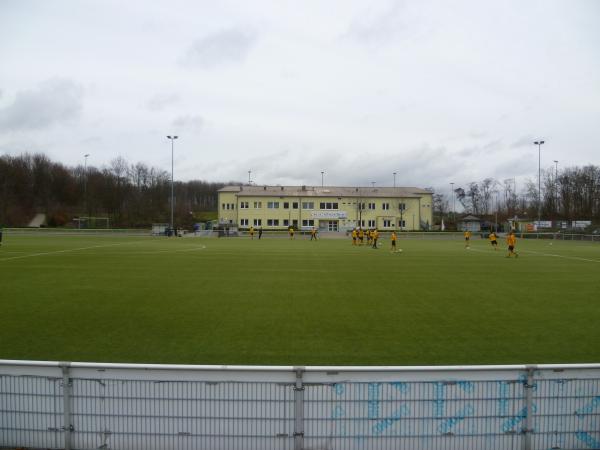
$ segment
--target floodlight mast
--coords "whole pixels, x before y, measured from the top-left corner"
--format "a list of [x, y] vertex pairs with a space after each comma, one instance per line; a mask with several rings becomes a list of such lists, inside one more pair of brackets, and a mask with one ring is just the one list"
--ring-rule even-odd
[[538, 227], [540, 226], [541, 214], [541, 201], [542, 203], [541, 194], [541, 146], [546, 142], [543, 140], [538, 140], [540, 141], [535, 141], [534, 144], [538, 146], [538, 223]]
[[179, 138], [175, 135], [171, 136], [170, 135], [166, 137], [171, 141], [172, 156], [171, 187], [171, 206], [170, 227], [170, 231], [172, 235], [174, 232], [174, 187], [173, 189], [174, 181], [173, 175], [174, 171], [174, 140]]

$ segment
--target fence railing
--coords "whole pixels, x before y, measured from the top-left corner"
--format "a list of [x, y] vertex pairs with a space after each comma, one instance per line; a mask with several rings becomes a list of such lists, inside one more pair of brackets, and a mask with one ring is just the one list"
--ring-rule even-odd
[[0, 447], [87, 449], [307, 449], [503, 449], [535, 450], [600, 448], [600, 364], [572, 365], [459, 366], [435, 367], [299, 367], [142, 365], [13, 361], [0, 361]]

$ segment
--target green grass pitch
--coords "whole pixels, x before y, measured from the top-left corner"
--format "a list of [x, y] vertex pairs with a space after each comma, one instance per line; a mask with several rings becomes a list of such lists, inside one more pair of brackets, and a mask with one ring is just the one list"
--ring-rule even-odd
[[380, 249], [351, 246], [350, 240], [262, 239], [235, 238], [231, 239], [6, 235], [0, 251], [0, 359], [15, 359], [202, 364], [346, 365], [420, 365], [600, 362], [600, 244], [518, 240], [519, 259], [505, 258], [504, 242], [495, 253], [487, 241], [475, 240], [467, 251], [461, 240], [399, 240], [403, 253], [390, 253], [388, 239], [382, 240]]

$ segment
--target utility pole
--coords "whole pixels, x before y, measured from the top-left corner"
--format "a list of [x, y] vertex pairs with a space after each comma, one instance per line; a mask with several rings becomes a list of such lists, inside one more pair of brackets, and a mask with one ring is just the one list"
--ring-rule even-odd
[[541, 207], [542, 203], [541, 194], [541, 146], [546, 142], [542, 140], [538, 141], [535, 141], [534, 144], [538, 146], [538, 226], [539, 228], [541, 217]]
[[179, 138], [175, 135], [173, 136], [167, 136], [168, 139], [171, 140], [172, 154], [172, 162], [171, 185], [171, 208], [170, 227], [170, 231], [174, 236], [174, 187], [173, 189], [174, 181], [173, 175], [174, 171], [174, 140]]

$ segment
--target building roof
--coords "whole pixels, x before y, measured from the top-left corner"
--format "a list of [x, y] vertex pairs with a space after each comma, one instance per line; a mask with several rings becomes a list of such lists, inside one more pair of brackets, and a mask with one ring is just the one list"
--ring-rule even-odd
[[471, 215], [467, 215], [460, 220], [462, 222], [477, 222], [481, 221], [481, 219], [475, 216]]
[[313, 186], [282, 186], [230, 185], [222, 188], [217, 192], [228, 192], [237, 193], [238, 196], [270, 196], [313, 197], [350, 197], [354, 198], [361, 197], [398, 197], [417, 198], [432, 194], [432, 192], [420, 188], [412, 187], [361, 187]]

